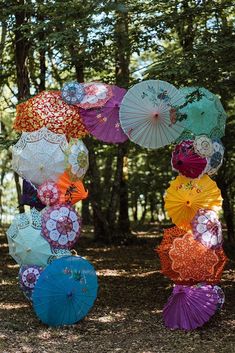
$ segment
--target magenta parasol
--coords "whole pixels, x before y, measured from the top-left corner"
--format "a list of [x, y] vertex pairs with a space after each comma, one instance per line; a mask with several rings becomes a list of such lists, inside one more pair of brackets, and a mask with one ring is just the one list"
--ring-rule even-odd
[[120, 125], [119, 118], [119, 108], [126, 91], [124, 88], [120, 88], [117, 86], [112, 86], [112, 97], [101, 107], [96, 108], [92, 109], [80, 109], [79, 111], [82, 118], [83, 122], [90, 133], [93, 135], [99, 140], [109, 143], [121, 143], [127, 141], [128, 137], [123, 131]]

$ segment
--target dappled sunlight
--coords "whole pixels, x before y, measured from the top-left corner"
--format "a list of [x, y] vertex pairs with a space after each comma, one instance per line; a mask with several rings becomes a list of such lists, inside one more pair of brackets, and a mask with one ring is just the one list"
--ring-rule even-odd
[[93, 321], [103, 323], [111, 323], [124, 321], [126, 318], [127, 313], [126, 311], [122, 311], [116, 312], [111, 311], [109, 314], [104, 315], [100, 317], [95, 317], [88, 318], [88, 321]]
[[10, 303], [12, 304], [6, 303], [0, 303], [0, 309], [9, 310], [13, 310], [17, 309], [28, 308], [29, 306], [29, 305], [25, 303], [26, 304], [22, 303], [23, 304], [16, 303], [14, 304]]

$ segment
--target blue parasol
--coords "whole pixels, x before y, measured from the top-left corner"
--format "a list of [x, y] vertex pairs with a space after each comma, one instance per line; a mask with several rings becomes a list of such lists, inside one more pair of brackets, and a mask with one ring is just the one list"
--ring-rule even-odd
[[32, 298], [34, 310], [42, 322], [50, 326], [57, 326], [74, 324], [84, 318], [92, 307], [97, 296], [97, 292], [98, 286], [96, 273], [92, 265], [86, 260], [79, 256], [67, 256], [56, 260], [46, 267], [40, 276], [35, 286]]

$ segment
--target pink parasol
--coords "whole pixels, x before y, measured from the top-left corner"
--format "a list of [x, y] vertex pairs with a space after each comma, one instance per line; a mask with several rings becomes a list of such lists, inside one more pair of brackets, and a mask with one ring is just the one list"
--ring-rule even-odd
[[197, 178], [201, 176], [205, 171], [207, 166], [207, 160], [205, 157], [201, 157], [200, 155], [195, 152], [194, 148], [193, 141], [189, 140], [186, 140], [177, 145], [176, 146], [172, 154], [172, 161], [171, 159], [173, 169], [183, 175], [190, 178]]
[[84, 89], [85, 94], [83, 98], [80, 102], [75, 105], [78, 107], [80, 107], [84, 109], [90, 109], [94, 108], [101, 107], [112, 97], [112, 91], [111, 86], [100, 82], [93, 82], [89, 83], [86, 83], [82, 84]]
[[59, 204], [49, 207], [44, 210], [42, 217], [42, 234], [54, 248], [70, 249], [77, 241], [80, 235], [81, 227], [81, 221], [77, 213], [73, 207], [68, 204]]
[[221, 247], [222, 245], [222, 233], [221, 224], [218, 219], [218, 217], [215, 211], [206, 209], [199, 209], [192, 221], [191, 223], [193, 232], [193, 238], [201, 242], [202, 244], [208, 248], [214, 248]]
[[88, 110], [80, 109], [80, 114], [85, 125], [88, 131], [98, 139], [105, 142], [110, 143], [121, 143], [127, 141], [128, 137], [123, 131], [120, 125], [119, 118], [119, 113], [120, 105], [125, 94], [126, 90], [122, 88], [116, 86], [112, 86], [112, 91], [113, 95], [111, 99], [106, 102], [102, 107]]
[[56, 183], [52, 181], [46, 181], [38, 187], [38, 197], [42, 203], [48, 206], [56, 203], [59, 201], [60, 193]]

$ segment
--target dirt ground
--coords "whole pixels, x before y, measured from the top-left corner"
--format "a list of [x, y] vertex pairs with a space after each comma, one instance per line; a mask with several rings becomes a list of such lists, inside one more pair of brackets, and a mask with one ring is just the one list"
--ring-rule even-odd
[[127, 246], [115, 246], [105, 247], [94, 243], [84, 236], [81, 240], [77, 249], [79, 255], [83, 256], [91, 262], [96, 268], [99, 280], [99, 293], [98, 298], [92, 310], [84, 320], [75, 325], [61, 328], [49, 328], [41, 323], [35, 315], [30, 304], [23, 295], [18, 286], [17, 279], [18, 267], [9, 256], [5, 236], [1, 234], [0, 241], [0, 353], [7, 353], [109, 353], [152, 353], [156, 352], [163, 353], [235, 353], [235, 263], [231, 259], [226, 268], [221, 285], [225, 292], [226, 298], [226, 303], [223, 310], [212, 318], [205, 326], [192, 332], [176, 331], [169, 330], [164, 327], [161, 316], [163, 306], [171, 292], [171, 283], [161, 275], [159, 261], [153, 250], [160, 240], [155, 233], [143, 232], [138, 234], [137, 241]]

